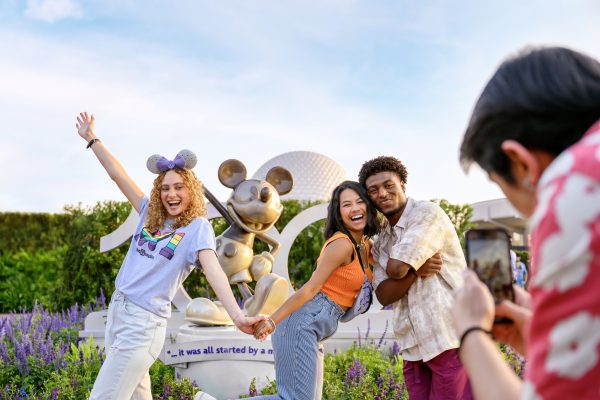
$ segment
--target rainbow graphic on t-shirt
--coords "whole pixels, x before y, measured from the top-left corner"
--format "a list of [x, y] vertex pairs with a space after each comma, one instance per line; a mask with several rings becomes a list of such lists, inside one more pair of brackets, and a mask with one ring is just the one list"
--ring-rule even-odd
[[160, 250], [159, 254], [165, 257], [170, 260], [173, 257], [175, 249], [185, 235], [185, 233], [175, 233], [167, 245]]
[[135, 235], [134, 239], [138, 241], [138, 245], [142, 246], [147, 242], [149, 250], [154, 251], [158, 242], [172, 235], [174, 232], [168, 232], [161, 235], [160, 230], [155, 230], [154, 232], [150, 232], [144, 227], [139, 234]]

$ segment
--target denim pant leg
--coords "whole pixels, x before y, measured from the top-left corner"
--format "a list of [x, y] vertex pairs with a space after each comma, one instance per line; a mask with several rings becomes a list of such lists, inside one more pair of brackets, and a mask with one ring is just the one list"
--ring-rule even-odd
[[122, 295], [112, 296], [107, 324], [106, 358], [95, 381], [91, 394], [90, 399], [112, 400], [117, 399], [152, 399], [149, 382], [148, 370], [159, 354], [163, 346], [166, 333], [166, 319], [155, 315], [130, 302]]
[[255, 397], [257, 399], [314, 400], [317, 382], [317, 367], [320, 342], [334, 334], [343, 311], [338, 305], [322, 293], [319, 293], [302, 307], [280, 323], [272, 337], [275, 361], [275, 369], [278, 395]]

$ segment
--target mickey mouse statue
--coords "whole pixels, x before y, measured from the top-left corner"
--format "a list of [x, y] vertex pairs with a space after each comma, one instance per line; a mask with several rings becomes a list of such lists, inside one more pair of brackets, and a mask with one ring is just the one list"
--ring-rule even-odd
[[[274, 167], [269, 170], [264, 180], [254, 179], [246, 179], [246, 169], [243, 163], [237, 160], [231, 159], [223, 162], [219, 167], [218, 174], [219, 181], [225, 186], [233, 190], [225, 207], [204, 187], [205, 195], [230, 225], [216, 240], [216, 250], [219, 261], [231, 284], [236, 284], [244, 300], [244, 307], [248, 315], [271, 314], [286, 300], [289, 294], [289, 282], [284, 278], [271, 272], [274, 262], [274, 257], [279, 249], [279, 243], [266, 234], [278, 219], [283, 211], [279, 196], [289, 193], [293, 187], [293, 178], [291, 173], [283, 167]], [[189, 303], [186, 310], [186, 319], [198, 325], [233, 325], [221, 304], [205, 298], [196, 298]], [[254, 255], [253, 246], [255, 237], [271, 246], [271, 250]], [[254, 290], [247, 284], [256, 281]]]

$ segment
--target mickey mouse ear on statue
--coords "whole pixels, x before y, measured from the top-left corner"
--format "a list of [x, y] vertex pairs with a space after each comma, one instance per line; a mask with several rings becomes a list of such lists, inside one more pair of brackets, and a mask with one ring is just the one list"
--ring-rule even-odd
[[173, 160], [168, 160], [163, 156], [156, 154], [148, 158], [147, 165], [148, 170], [153, 173], [158, 174], [177, 168], [182, 169], [191, 169], [197, 164], [197, 157], [192, 151], [184, 149], [179, 152]]

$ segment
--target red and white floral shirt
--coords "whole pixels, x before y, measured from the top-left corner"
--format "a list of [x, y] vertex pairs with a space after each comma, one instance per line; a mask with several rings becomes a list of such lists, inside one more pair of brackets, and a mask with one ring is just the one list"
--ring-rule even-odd
[[532, 234], [532, 276], [530, 287], [533, 303], [533, 315], [527, 340], [527, 356], [528, 362], [523, 399], [600, 399], [600, 120], [584, 136], [581, 140], [559, 155], [545, 171], [538, 186], [538, 204], [530, 222], [530, 230]]

